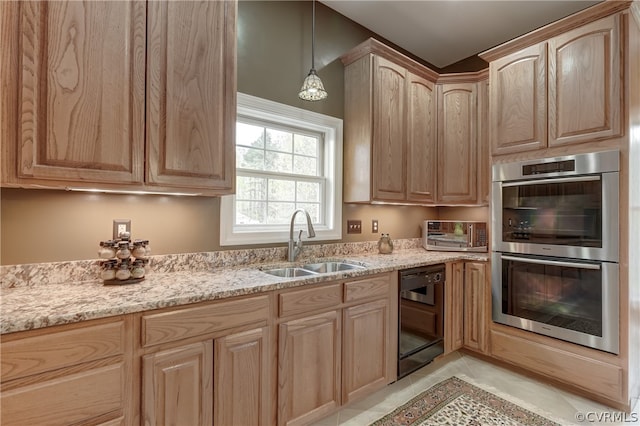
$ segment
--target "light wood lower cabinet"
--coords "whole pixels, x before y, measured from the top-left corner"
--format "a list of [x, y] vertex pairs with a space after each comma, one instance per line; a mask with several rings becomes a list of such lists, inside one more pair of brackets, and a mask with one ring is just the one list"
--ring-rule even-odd
[[446, 274], [445, 295], [445, 352], [448, 353], [464, 347], [483, 353], [488, 353], [488, 336], [490, 308], [490, 289], [487, 280], [487, 264], [479, 262], [454, 262], [447, 264]]
[[446, 263], [445, 303], [444, 344], [446, 354], [460, 349], [463, 345], [463, 296], [464, 266], [463, 262]]
[[340, 334], [341, 324], [339, 311], [333, 311], [282, 323], [279, 327], [278, 386], [279, 414], [279, 425], [296, 425], [307, 424], [315, 419], [319, 419], [340, 405], [340, 361], [341, 347]]
[[2, 393], [0, 397], [0, 424], [5, 425], [20, 425], [119, 424], [130, 424], [133, 417], [133, 392], [131, 346], [131, 325], [122, 317], [11, 334], [2, 336], [1, 356], [2, 370]]
[[143, 412], [144, 424], [151, 425], [177, 425], [181, 424], [198, 425], [212, 424], [213, 370], [213, 341], [208, 341], [183, 346], [145, 356], [143, 360]]
[[463, 347], [484, 353], [488, 353], [488, 333], [489, 327], [488, 318], [490, 314], [490, 287], [487, 281], [487, 267], [486, 263], [472, 262], [467, 262], [465, 266], [463, 290], [464, 295], [463, 324]]
[[264, 327], [237, 333], [214, 340], [214, 349], [214, 401], [213, 405], [214, 415], [214, 425], [250, 425], [261, 426], [269, 424], [269, 407], [271, 396], [267, 374], [270, 370], [270, 359], [268, 350], [269, 328]]
[[[395, 272], [343, 282], [328, 283], [313, 288], [283, 292], [279, 296], [279, 313], [296, 314], [293, 318], [283, 317], [279, 324], [278, 377], [278, 425], [308, 424], [329, 414], [340, 406], [361, 398], [395, 380], [397, 356], [397, 277]], [[304, 306], [304, 310], [294, 308]]]
[[386, 384], [387, 380], [387, 364], [386, 349], [389, 339], [388, 322], [389, 318], [389, 303], [387, 299], [383, 299], [354, 306], [345, 309], [343, 315], [343, 403], [358, 399], [364, 395], [371, 393], [371, 389], [377, 389]]
[[141, 315], [141, 343], [145, 352], [142, 358], [142, 423], [146, 425], [245, 425], [260, 426], [270, 424], [272, 393], [270, 388], [273, 371], [270, 355], [269, 295], [258, 296], [156, 311]]

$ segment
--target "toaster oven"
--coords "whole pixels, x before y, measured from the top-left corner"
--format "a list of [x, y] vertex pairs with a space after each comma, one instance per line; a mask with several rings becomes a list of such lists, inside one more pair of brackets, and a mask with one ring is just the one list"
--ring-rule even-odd
[[443, 251], [455, 251], [488, 252], [487, 226], [486, 222], [428, 220], [423, 222], [422, 237], [423, 246], [426, 250]]

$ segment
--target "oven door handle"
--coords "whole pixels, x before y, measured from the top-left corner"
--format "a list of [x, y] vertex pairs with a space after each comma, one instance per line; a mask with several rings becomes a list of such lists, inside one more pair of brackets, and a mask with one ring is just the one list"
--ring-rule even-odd
[[545, 265], [556, 266], [572, 267], [576, 268], [594, 270], [600, 270], [601, 266], [598, 264], [590, 264], [564, 261], [546, 260], [525, 258], [506, 255], [501, 256], [502, 259], [520, 262]]
[[554, 183], [568, 183], [577, 182], [600, 181], [602, 176], [598, 175], [592, 175], [590, 176], [569, 177], [563, 178], [554, 178], [535, 180], [524, 181], [510, 182], [502, 183], [501, 187], [510, 187], [528, 185], [532, 185]]

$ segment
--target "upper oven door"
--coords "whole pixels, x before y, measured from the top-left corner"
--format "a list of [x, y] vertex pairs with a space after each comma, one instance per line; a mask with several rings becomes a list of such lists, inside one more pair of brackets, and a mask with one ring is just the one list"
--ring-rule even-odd
[[619, 258], [618, 251], [618, 240], [619, 172], [606, 173], [568, 177], [557, 177], [493, 183], [493, 203], [494, 247], [495, 251], [617, 262]]

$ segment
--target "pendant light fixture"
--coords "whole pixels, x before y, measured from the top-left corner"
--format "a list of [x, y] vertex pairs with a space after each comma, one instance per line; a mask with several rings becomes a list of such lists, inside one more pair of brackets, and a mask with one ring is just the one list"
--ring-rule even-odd
[[312, 0], [312, 31], [311, 68], [303, 83], [302, 87], [299, 93], [300, 98], [307, 101], [318, 101], [326, 98], [328, 94], [325, 90], [322, 82], [316, 72], [314, 60], [315, 38], [315, 0]]

